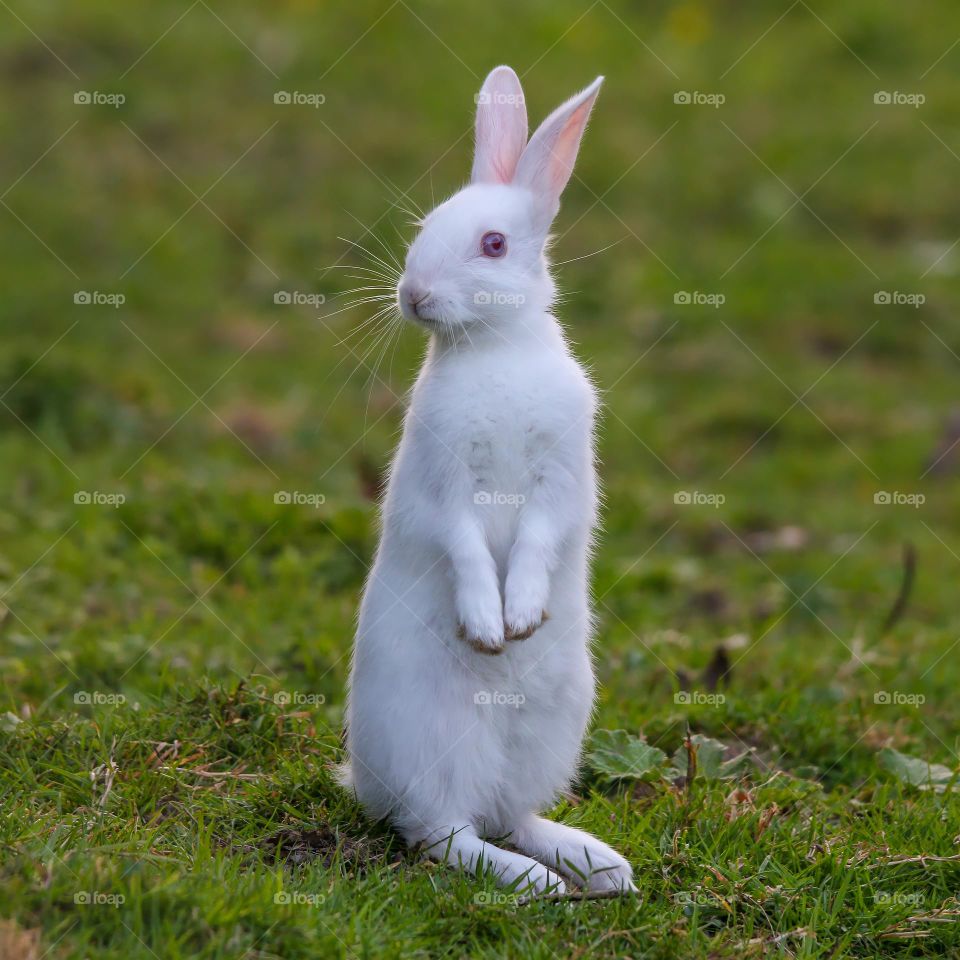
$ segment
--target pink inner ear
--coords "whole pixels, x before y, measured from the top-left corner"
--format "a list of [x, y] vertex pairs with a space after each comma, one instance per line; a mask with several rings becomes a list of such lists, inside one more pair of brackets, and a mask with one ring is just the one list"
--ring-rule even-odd
[[503, 184], [509, 183], [512, 179], [515, 169], [517, 157], [503, 150], [499, 150], [494, 159], [493, 168], [497, 181]]
[[492, 115], [488, 115], [481, 120], [478, 141], [478, 159], [482, 166], [484, 179], [506, 184], [511, 181], [523, 146], [508, 125], [498, 122], [499, 111], [491, 111]]
[[579, 145], [593, 102], [591, 99], [577, 107], [561, 129], [551, 153], [551, 157], [548, 167], [548, 174], [552, 188], [558, 193], [562, 191], [571, 176]]
[[520, 156], [526, 144], [527, 136], [526, 110], [519, 81], [514, 72], [505, 66], [491, 72], [483, 86], [476, 119], [476, 142], [473, 181], [506, 184], [512, 181]]
[[534, 134], [520, 159], [514, 180], [531, 190], [540, 205], [543, 216], [554, 217], [560, 196], [572, 173], [582, 137], [603, 78], [599, 76], [592, 84], [556, 109], [540, 126]]

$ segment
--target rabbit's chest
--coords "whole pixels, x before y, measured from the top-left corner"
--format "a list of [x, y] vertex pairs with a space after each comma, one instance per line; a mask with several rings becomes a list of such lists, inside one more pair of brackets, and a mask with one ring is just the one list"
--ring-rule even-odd
[[[493, 525], [509, 529], [511, 520], [551, 470], [569, 476], [578, 473], [578, 465], [589, 459], [589, 452], [579, 448], [589, 441], [589, 432], [576, 427], [591, 417], [591, 394], [566, 357], [532, 357], [524, 359], [514, 355], [493, 357], [488, 364], [444, 368], [426, 382], [411, 417], [411, 426], [431, 453], [420, 460], [421, 468], [429, 470], [440, 497], [468, 495]], [[471, 489], [465, 492], [460, 484], [465, 481]]]
[[555, 445], [560, 435], [560, 424], [551, 420], [542, 407], [542, 402], [514, 394], [511, 399], [501, 394], [484, 399], [463, 422], [457, 444], [462, 459], [479, 490], [492, 483], [507, 484], [514, 493], [519, 493], [536, 478], [538, 465]]

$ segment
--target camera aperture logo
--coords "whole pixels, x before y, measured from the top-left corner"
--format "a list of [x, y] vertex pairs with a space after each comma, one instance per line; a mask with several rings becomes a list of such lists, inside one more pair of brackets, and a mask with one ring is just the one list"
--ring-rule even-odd
[[103, 105], [118, 108], [126, 102], [126, 98], [124, 94], [120, 93], [110, 93], [99, 91], [76, 91], [73, 95], [73, 101], [75, 105]]
[[720, 693], [709, 693], [698, 690], [691, 691], [677, 691], [674, 695], [674, 701], [676, 705], [720, 706], [724, 705], [726, 701], [725, 695]]
[[526, 296], [522, 294], [503, 291], [480, 290], [474, 293], [473, 301], [475, 305], [519, 307], [525, 304], [526, 300]]
[[274, 894], [273, 901], [275, 905], [286, 905], [309, 906], [315, 907], [322, 906], [325, 902], [326, 898], [324, 894], [304, 893], [300, 891], [287, 891], [281, 890]]
[[125, 295], [121, 293], [111, 293], [100, 291], [76, 291], [73, 295], [73, 301], [75, 305], [111, 306], [116, 309], [125, 303]]
[[926, 303], [926, 296], [921, 293], [910, 293], [898, 291], [875, 291], [873, 298], [874, 305], [901, 305], [910, 306], [917, 309]]
[[276, 491], [273, 496], [273, 502], [278, 505], [285, 505], [308, 506], [317, 508], [326, 502], [326, 498], [324, 494], [320, 493], [309, 493], [298, 491]]
[[297, 91], [276, 91], [273, 96], [273, 101], [275, 105], [309, 106], [314, 108], [318, 108], [325, 103], [326, 99], [325, 94], [319, 93], [312, 93]]
[[324, 305], [326, 301], [325, 294], [312, 293], [301, 291], [276, 291], [273, 296], [273, 301], [275, 305], [283, 305], [308, 306], [316, 308]]
[[109, 906], [118, 908], [125, 903], [126, 897], [122, 894], [118, 894], [106, 893], [98, 891], [79, 891], [74, 893], [73, 900], [74, 904], [82, 906]]
[[514, 93], [492, 92], [482, 91], [474, 96], [474, 101], [477, 105], [488, 104], [507, 106], [521, 107], [525, 105], [525, 96], [521, 93]]
[[126, 496], [122, 493], [110, 493], [99, 491], [76, 491], [73, 496], [73, 501], [75, 505], [83, 505], [106, 506], [117, 508], [126, 502]]
[[518, 710], [525, 702], [526, 698], [524, 694], [519, 692], [513, 693], [502, 692], [495, 690], [493, 691], [482, 690], [475, 692], [473, 699], [475, 705], [482, 706], [508, 706]]
[[897, 891], [893, 892], [887, 891], [880, 891], [875, 894], [874, 899], [876, 904], [885, 906], [898, 907], [919, 907], [923, 905], [925, 900], [925, 895], [921, 892], [916, 892], [906, 893]]
[[676, 91], [673, 96], [673, 102], [678, 105], [710, 106], [716, 109], [723, 105], [726, 101], [725, 95], [721, 93], [709, 93], [698, 91]]
[[473, 499], [475, 505], [482, 506], [510, 506], [518, 509], [522, 505], [527, 501], [525, 495], [518, 493], [507, 493], [499, 491], [491, 491], [481, 490], [475, 492]]
[[[719, 899], [718, 895], [712, 895], [709, 891], [686, 890], [681, 890], [672, 895], [673, 902], [680, 906], [688, 907], [703, 906], [709, 907], [718, 905]], [[738, 900], [737, 896], [724, 893], [723, 900], [728, 903]]]
[[700, 491], [675, 491], [673, 498], [674, 504], [679, 505], [704, 505], [718, 508], [725, 503], [726, 499], [725, 495], [720, 493], [708, 493]]
[[920, 93], [909, 93], [898, 91], [878, 91], [874, 93], [873, 100], [874, 104], [879, 105], [906, 106], [910, 106], [916, 109], [923, 105], [926, 101], [925, 95]]
[[918, 707], [923, 705], [926, 701], [926, 696], [922, 694], [907, 693], [899, 691], [877, 691], [874, 695], [874, 703], [878, 705], [889, 705]]
[[479, 906], [513, 906], [517, 905], [519, 899], [517, 894], [498, 891], [480, 891], [474, 895], [474, 903]]
[[724, 294], [699, 291], [678, 291], [674, 293], [673, 299], [674, 305], [684, 305], [707, 306], [717, 309], [724, 304], [726, 299]]
[[78, 705], [111, 706], [121, 706], [125, 704], [127, 700], [126, 695], [119, 693], [108, 693], [96, 691], [78, 691], [73, 696], [74, 703]]
[[273, 699], [275, 704], [279, 706], [320, 706], [326, 704], [326, 699], [324, 694], [299, 691], [284, 691], [275, 692]]
[[873, 501], [875, 505], [879, 505], [910, 506], [917, 509], [925, 503], [926, 498], [924, 494], [920, 493], [908, 493], [900, 491], [878, 491], [874, 493]]

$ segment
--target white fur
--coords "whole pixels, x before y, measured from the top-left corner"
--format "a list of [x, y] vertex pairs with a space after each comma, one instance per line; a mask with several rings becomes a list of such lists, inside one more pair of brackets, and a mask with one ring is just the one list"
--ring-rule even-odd
[[[474, 182], [429, 214], [410, 249], [398, 296], [403, 314], [432, 333], [427, 357], [414, 387], [382, 512], [382, 537], [362, 600], [352, 666], [347, 715], [349, 766], [345, 776], [372, 817], [389, 818], [411, 845], [421, 844], [429, 856], [473, 870], [489, 868], [502, 883], [541, 891], [564, 888], [560, 873], [591, 889], [634, 889], [630, 864], [608, 846], [588, 834], [539, 817], [573, 778], [595, 691], [589, 643], [588, 561], [597, 500], [592, 444], [595, 397], [593, 387], [572, 354], [550, 309], [555, 292], [543, 248], [601, 80], [597, 81], [554, 112], [526, 146], [526, 115], [518, 80], [511, 69], [499, 66], [486, 80], [478, 108]], [[482, 255], [479, 241], [488, 230], [505, 234], [508, 253], [498, 260]], [[506, 851], [485, 839], [502, 839], [521, 852]]]

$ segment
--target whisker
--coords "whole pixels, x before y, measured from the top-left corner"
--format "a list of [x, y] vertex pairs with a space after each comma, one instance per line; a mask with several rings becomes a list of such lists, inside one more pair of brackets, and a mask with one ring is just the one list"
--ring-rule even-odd
[[344, 335], [335, 345], [338, 346], [345, 344], [353, 338], [361, 334], [371, 332], [371, 328], [376, 328], [384, 317], [389, 317], [393, 311], [393, 307], [382, 307], [371, 316]]
[[395, 307], [395, 299], [392, 297], [365, 297], [345, 304], [348, 307], [356, 307], [370, 305], [379, 309], [383, 307]]
[[374, 348], [382, 335], [396, 319], [403, 328], [402, 319], [396, 313], [397, 308], [394, 301], [380, 307], [355, 328], [342, 337], [338, 337], [333, 329], [325, 320], [354, 307], [348, 305], [328, 315], [317, 317], [322, 326], [337, 338], [335, 347], [346, 346], [346, 352], [333, 366], [318, 386], [323, 387], [343, 366], [352, 357], [356, 362], [354, 369], [342, 381], [334, 396], [317, 423], [323, 423], [353, 379], [354, 375], [364, 364], [371, 351], [367, 350], [360, 354], [348, 343], [352, 338], [371, 334]]
[[[392, 251], [378, 234], [373, 233], [369, 234], [378, 242], [385, 252], [387, 257], [395, 264], [398, 270], [402, 271], [402, 267]], [[363, 224], [349, 211], [346, 212], [363, 227]]]
[[338, 236], [338, 238], [356, 248], [372, 260], [377, 263], [389, 272], [393, 272], [395, 268], [389, 264], [377, 255], [360, 244], [347, 238]]
[[575, 257], [567, 260], [556, 262], [552, 265], [559, 266], [585, 259], [601, 254], [623, 242], [628, 237], [623, 237], [618, 240], [602, 248], [591, 253], [586, 254], [579, 257]]
[[320, 315], [319, 319], [330, 319], [340, 314], [353, 309], [362, 304], [350, 303], [332, 312]]
[[424, 214], [419, 214], [414, 211], [405, 209], [400, 211], [405, 214], [410, 219], [407, 221], [410, 225], [418, 228], [422, 226], [425, 219]]
[[381, 281], [381, 285], [392, 288], [396, 286], [396, 280], [393, 278], [388, 278], [380, 276], [369, 275], [365, 276], [361, 274], [348, 274], [344, 275], [349, 279], [359, 280], [365, 282], [370, 282], [376, 280]]
[[[394, 230], [398, 238], [405, 246], [407, 242], [405, 237], [401, 233], [398, 227], [394, 224]], [[411, 221], [409, 225], [416, 227], [417, 225]]]
[[364, 417], [364, 434], [366, 434], [369, 414], [369, 409], [373, 394], [373, 391], [377, 381], [383, 384], [392, 394], [391, 386], [386, 383], [378, 376], [378, 372], [388, 349], [393, 332], [392, 328], [393, 322], [393, 318], [389, 319], [386, 329], [380, 337], [383, 347], [371, 372], [368, 382], [368, 394]]
[[376, 276], [382, 276], [382, 272], [367, 266], [351, 264], [334, 264], [324, 268], [317, 268], [325, 271], [335, 269], [339, 269], [344, 270], [349, 269], [367, 272]]
[[359, 296], [345, 304], [348, 306], [357, 306], [368, 303], [387, 302], [385, 301], [393, 302], [394, 297], [385, 295], [378, 294], [376, 295], [367, 295]]
[[[364, 351], [362, 356], [354, 372], [362, 366], [369, 371], [370, 369], [368, 361], [382, 341], [384, 335], [390, 324], [390, 320], [388, 317], [386, 324], [382, 323], [378, 325], [371, 338], [372, 342], [370, 348]], [[368, 389], [372, 389], [372, 383], [375, 376], [375, 369], [367, 381]]]
[[[411, 206], [407, 207], [400, 203], [394, 203], [392, 208], [420, 219], [424, 218], [425, 214], [420, 205], [408, 194], [405, 198]], [[410, 207], [414, 207], [413, 211]]]
[[364, 291], [373, 291], [378, 290], [383, 291], [392, 292], [396, 289], [392, 286], [378, 285], [368, 285], [364, 286], [359, 286], [342, 291], [337, 296], [347, 295], [353, 293]]

